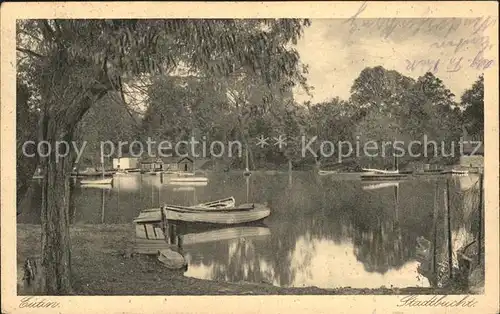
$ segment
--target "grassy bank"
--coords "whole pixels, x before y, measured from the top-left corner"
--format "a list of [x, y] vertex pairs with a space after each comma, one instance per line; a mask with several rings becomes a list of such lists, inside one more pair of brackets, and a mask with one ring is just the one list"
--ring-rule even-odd
[[[130, 254], [134, 239], [134, 228], [130, 225], [83, 225], [71, 227], [73, 284], [74, 294], [79, 295], [269, 295], [273, 294], [288, 295], [341, 294], [451, 294], [455, 291], [427, 288], [400, 288], [357, 289], [348, 287], [335, 289], [322, 289], [315, 287], [293, 288], [282, 288], [264, 284], [240, 283], [231, 283], [197, 279], [185, 277], [181, 271], [173, 271], [166, 268], [153, 256]], [[17, 250], [18, 282], [22, 277], [22, 268], [24, 261], [27, 257], [39, 258], [40, 253], [40, 225], [17, 224]], [[19, 294], [27, 293], [20, 289]]]

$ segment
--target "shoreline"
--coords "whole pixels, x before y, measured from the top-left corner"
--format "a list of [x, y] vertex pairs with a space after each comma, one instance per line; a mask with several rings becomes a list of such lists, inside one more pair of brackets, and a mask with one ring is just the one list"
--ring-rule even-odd
[[[129, 224], [111, 225], [74, 225], [70, 227], [70, 233], [72, 249], [73, 295], [396, 295], [419, 294], [425, 295], [436, 294], [463, 294], [464, 291], [445, 289], [416, 287], [394, 288], [396, 287], [362, 288], [341, 287], [325, 289], [312, 286], [308, 287], [279, 287], [264, 283], [239, 282], [235, 283], [211, 280], [198, 279], [184, 276], [182, 271], [175, 271], [167, 269], [153, 256], [133, 254], [131, 250], [135, 235], [134, 230]], [[40, 226], [31, 224], [17, 224], [17, 267], [18, 295], [32, 295], [22, 288], [22, 269], [24, 261], [27, 257], [40, 258]]]

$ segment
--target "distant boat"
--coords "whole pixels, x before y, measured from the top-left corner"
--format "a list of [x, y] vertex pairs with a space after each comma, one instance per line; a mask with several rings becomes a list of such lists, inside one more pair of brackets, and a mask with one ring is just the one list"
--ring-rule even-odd
[[176, 178], [170, 178], [166, 181], [170, 183], [185, 182], [190, 182], [188, 183], [195, 182], [208, 182], [208, 178], [204, 177], [180, 177]]
[[362, 168], [363, 171], [372, 174], [396, 174], [400, 173], [399, 170], [386, 170], [376, 169], [366, 168]]
[[[192, 206], [186, 207], [192, 210], [203, 211], [211, 211], [231, 208], [235, 208], [235, 200], [233, 196], [228, 198], [222, 199], [208, 202], [199, 204]], [[138, 217], [133, 222], [146, 222], [161, 221], [161, 213], [160, 208], [154, 208], [148, 209], [142, 211]]]
[[364, 190], [374, 190], [391, 187], [397, 187], [399, 186], [399, 182], [380, 182], [382, 183], [377, 183], [366, 185], [361, 188]]
[[326, 175], [335, 174], [339, 172], [337, 171], [333, 171], [335, 170], [330, 171], [326, 170], [319, 170], [318, 173], [320, 175]]
[[449, 174], [454, 175], [467, 176], [469, 173], [470, 172], [466, 170], [450, 169], [448, 170], [444, 170], [440, 172], [443, 174]]
[[237, 207], [216, 211], [208, 211], [204, 212], [193, 210], [188, 207], [184, 207], [167, 205], [162, 208], [164, 218], [168, 220], [190, 222], [216, 224], [225, 225], [251, 222], [263, 220], [270, 215], [270, 209], [266, 206], [262, 204], [244, 204]]
[[82, 184], [81, 187], [84, 188], [92, 188], [108, 190], [112, 188], [112, 185], [110, 184], [92, 184], [86, 183], [88, 184]]
[[366, 172], [371, 172], [368, 174], [361, 174], [361, 180], [381, 181], [392, 180], [399, 180], [408, 178], [406, 173], [401, 173], [398, 168], [397, 156], [394, 156], [393, 170], [386, 170], [366, 168], [361, 169]]
[[113, 181], [113, 178], [102, 178], [104, 179], [88, 180], [82, 180], [79, 182], [83, 185], [111, 185]]

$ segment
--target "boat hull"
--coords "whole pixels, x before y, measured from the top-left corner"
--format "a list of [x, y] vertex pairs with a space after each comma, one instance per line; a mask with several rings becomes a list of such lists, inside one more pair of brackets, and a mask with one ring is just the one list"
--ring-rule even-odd
[[[235, 208], [235, 199], [232, 197], [229, 198], [212, 201], [188, 207], [179, 207], [187, 210], [194, 211], [219, 211], [222, 209], [226, 209]], [[161, 208], [153, 208], [151, 209], [147, 209], [142, 211], [138, 217], [133, 222], [140, 223], [161, 221]]]
[[254, 208], [250, 209], [245, 208], [244, 210], [237, 210], [215, 211], [205, 212], [195, 211], [173, 210], [172, 207], [166, 207], [162, 208], [163, 215], [165, 219], [175, 221], [180, 221], [202, 223], [207, 223], [225, 225], [237, 224], [250, 222], [261, 221], [270, 215], [270, 209], [263, 205], [258, 204]]

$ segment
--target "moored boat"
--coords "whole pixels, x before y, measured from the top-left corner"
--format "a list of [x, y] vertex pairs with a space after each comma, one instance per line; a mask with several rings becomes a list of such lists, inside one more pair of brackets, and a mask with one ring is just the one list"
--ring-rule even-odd
[[83, 184], [82, 183], [81, 188], [86, 188], [84, 189], [91, 188], [104, 190], [108, 190], [112, 189], [112, 184]]
[[[208, 202], [199, 204], [193, 206], [185, 207], [181, 208], [188, 208], [195, 211], [212, 211], [224, 209], [228, 209], [235, 208], [235, 200], [233, 196], [228, 198], [222, 199]], [[146, 209], [141, 212], [138, 217], [133, 220], [135, 222], [148, 222], [161, 221], [161, 208], [152, 208], [150, 209]]]
[[465, 176], [469, 174], [469, 171], [465, 170], [451, 169], [447, 169], [449, 170], [445, 170], [441, 171], [441, 174], [445, 174], [458, 175]]
[[387, 182], [382, 182], [369, 184], [362, 187], [363, 190], [374, 190], [391, 187], [397, 187], [399, 186], [399, 182], [395, 182], [389, 181]]
[[363, 171], [372, 174], [398, 174], [400, 173], [399, 170], [388, 170], [376, 169], [366, 168], [362, 168]]
[[219, 224], [224, 225], [244, 223], [263, 220], [270, 215], [270, 209], [266, 206], [262, 204], [245, 204], [235, 207], [211, 211], [201, 211], [187, 207], [168, 205], [164, 206], [162, 209], [163, 218], [168, 220], [179, 221], [203, 223]]
[[108, 185], [112, 184], [113, 180], [113, 178], [102, 178], [104, 179], [88, 180], [82, 180], [80, 181], [81, 185]]
[[318, 173], [320, 175], [324, 175], [337, 174], [338, 172], [339, 171], [331, 170], [332, 171], [328, 170], [319, 170]]

